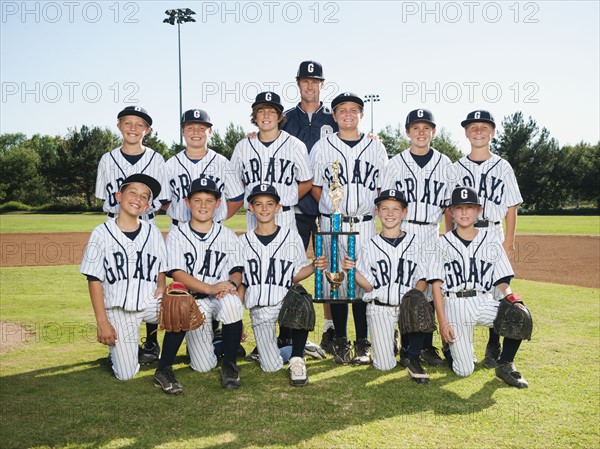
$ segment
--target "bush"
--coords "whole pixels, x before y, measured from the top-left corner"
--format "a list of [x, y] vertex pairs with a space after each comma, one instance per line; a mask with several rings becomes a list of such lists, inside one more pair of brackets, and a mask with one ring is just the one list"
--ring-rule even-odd
[[0, 204], [0, 213], [13, 212], [25, 212], [30, 211], [32, 210], [31, 206], [15, 201], [11, 201], [3, 204]]

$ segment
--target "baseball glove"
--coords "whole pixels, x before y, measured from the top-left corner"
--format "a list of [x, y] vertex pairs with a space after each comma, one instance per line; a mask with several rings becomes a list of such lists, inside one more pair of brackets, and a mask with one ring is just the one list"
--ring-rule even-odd
[[524, 304], [520, 297], [515, 294], [510, 294], [501, 299], [493, 325], [495, 332], [504, 337], [519, 340], [531, 340], [533, 324], [531, 313]]
[[431, 333], [436, 330], [435, 319], [433, 310], [423, 293], [417, 289], [412, 289], [404, 295], [401, 301], [399, 317], [399, 324], [402, 334], [418, 332]]
[[198, 307], [194, 298], [188, 292], [185, 286], [179, 282], [172, 282], [166, 289], [166, 291], [161, 300], [161, 304], [159, 318], [160, 328], [169, 332], [177, 333], [183, 331], [195, 330], [204, 324], [205, 319], [204, 315]]
[[312, 331], [315, 326], [316, 317], [311, 295], [306, 290], [301, 284], [294, 284], [288, 291], [283, 300], [278, 319], [279, 325], [293, 329], [300, 329]]

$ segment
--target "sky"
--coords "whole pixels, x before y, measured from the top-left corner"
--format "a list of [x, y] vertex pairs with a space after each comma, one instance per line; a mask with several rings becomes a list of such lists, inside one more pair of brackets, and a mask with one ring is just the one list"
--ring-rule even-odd
[[460, 123], [471, 110], [488, 109], [498, 121], [520, 110], [547, 130], [562, 145], [584, 142], [596, 143], [600, 139], [599, 2], [534, 1], [394, 2], [301, 2], [271, 1], [257, 2], [187, 1], [175, 2], [2, 1], [0, 29], [0, 133], [65, 135], [69, 130], [84, 125], [116, 128], [116, 115], [127, 104], [145, 107], [154, 120], [153, 128], [168, 145], [179, 139], [178, 27], [163, 23], [166, 10], [175, 7], [193, 9], [196, 22], [181, 24], [183, 110], [200, 107], [210, 114], [215, 129], [223, 132], [230, 122], [252, 132], [249, 115], [257, 92], [271, 90], [281, 95], [286, 109], [300, 101], [294, 78], [300, 61], [312, 59], [323, 64], [326, 80], [321, 98], [328, 104], [339, 93], [350, 91], [362, 95], [379, 95], [380, 102], [367, 103], [361, 129], [369, 132], [372, 120], [376, 131], [403, 123], [410, 109], [430, 108], [439, 124], [465, 152], [468, 143]]

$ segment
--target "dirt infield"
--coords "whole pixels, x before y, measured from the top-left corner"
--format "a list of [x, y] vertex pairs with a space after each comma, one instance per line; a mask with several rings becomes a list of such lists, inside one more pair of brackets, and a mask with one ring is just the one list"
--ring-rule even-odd
[[[517, 237], [517, 248], [513, 264], [517, 278], [546, 282], [595, 288], [600, 288], [600, 237], [575, 236], [525, 235]], [[64, 233], [34, 234], [4, 234], [0, 236], [1, 250], [1, 267], [26, 266], [46, 266], [79, 264], [90, 233]]]

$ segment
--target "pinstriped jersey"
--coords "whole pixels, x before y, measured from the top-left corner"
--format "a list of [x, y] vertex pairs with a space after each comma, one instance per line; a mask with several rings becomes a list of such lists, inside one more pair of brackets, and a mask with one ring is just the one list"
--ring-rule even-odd
[[364, 293], [363, 300], [376, 299], [380, 302], [392, 305], [399, 305], [404, 294], [416, 286], [416, 282], [427, 277], [427, 265], [421, 258], [421, 245], [417, 235], [407, 233], [396, 247], [378, 235], [372, 238], [359, 249], [357, 261], [357, 269], [373, 287], [373, 291]]
[[496, 281], [508, 276], [514, 276], [513, 270], [506, 254], [501, 245], [492, 234], [485, 230], [479, 229], [476, 238], [466, 246], [457, 236], [454, 230], [439, 238], [439, 249], [431, 260], [428, 270], [428, 280], [439, 279], [443, 281], [442, 288], [443, 292], [457, 292], [463, 290], [476, 290], [482, 292], [491, 292]]
[[222, 201], [220, 206], [215, 212], [214, 221], [221, 222], [227, 218], [227, 210], [226, 199], [234, 198], [243, 194], [243, 189], [237, 191], [233, 190], [236, 185], [231, 178], [231, 172], [229, 168], [229, 161], [223, 156], [208, 148], [206, 155], [201, 160], [194, 162], [188, 158], [186, 152], [182, 151], [175, 156], [166, 161], [166, 168], [167, 196], [171, 203], [168, 209], [167, 213], [171, 218], [180, 222], [188, 222], [191, 218], [191, 213], [185, 203], [192, 181], [202, 176], [206, 176], [214, 181], [222, 195]]
[[[312, 179], [312, 172], [309, 165], [308, 152], [303, 142], [284, 131], [280, 131], [280, 135], [267, 147], [257, 138], [244, 138], [236, 145], [230, 162], [233, 178], [237, 184], [236, 190], [245, 189], [245, 198], [251, 193], [253, 187], [261, 183], [273, 185], [280, 196], [282, 206], [295, 206], [298, 202], [298, 183]], [[246, 198], [244, 203], [247, 208]]]
[[160, 183], [161, 187], [161, 192], [158, 198], [154, 198], [146, 214], [158, 211], [161, 206], [160, 200], [167, 200], [165, 177], [165, 162], [163, 157], [158, 153], [148, 147], [144, 147], [144, 152], [141, 158], [133, 165], [124, 157], [120, 147], [102, 155], [98, 166], [95, 193], [95, 197], [104, 200], [103, 211], [117, 214], [119, 210], [119, 205], [115, 198], [115, 193], [118, 192], [125, 178], [133, 174], [143, 173], [152, 177]]
[[382, 190], [391, 189], [402, 191], [408, 203], [408, 214], [405, 220], [412, 220], [429, 223], [439, 223], [442, 218], [443, 209], [449, 202], [454, 183], [452, 164], [449, 158], [432, 148], [433, 155], [430, 161], [422, 168], [417, 164], [408, 149], [393, 157], [383, 172], [382, 185]]
[[167, 272], [174, 270], [181, 270], [201, 281], [212, 284], [229, 279], [229, 273], [232, 268], [242, 266], [237, 237], [234, 232], [217, 223], [213, 223], [209, 232], [203, 237], [191, 229], [190, 224], [186, 223], [173, 228], [167, 235]]
[[381, 142], [369, 139], [365, 134], [357, 145], [351, 147], [340, 139], [337, 132], [320, 140], [316, 143], [311, 152], [311, 163], [314, 173], [313, 184], [323, 188], [318, 210], [324, 214], [332, 214], [333, 208], [329, 190], [333, 177], [332, 164], [338, 160], [340, 164], [338, 178], [344, 189], [344, 196], [340, 204], [340, 212], [344, 215], [353, 216], [372, 215], [374, 211], [374, 201], [377, 196], [377, 189], [381, 188], [381, 175], [388, 160], [386, 150]]
[[154, 296], [157, 286], [158, 274], [165, 271], [166, 261], [166, 249], [163, 237], [157, 227], [141, 220], [141, 228], [135, 239], [131, 240], [120, 230], [115, 221], [110, 220], [94, 228], [90, 237], [80, 267], [80, 273], [97, 278], [102, 282], [105, 308], [122, 308], [128, 311], [140, 311], [146, 308], [150, 299]]
[[474, 188], [477, 192], [482, 204], [483, 210], [480, 218], [496, 222], [504, 220], [509, 207], [521, 204], [523, 200], [517, 182], [513, 169], [509, 163], [494, 153], [491, 158], [480, 164], [475, 163], [465, 156], [455, 163], [457, 186], [468, 186]]
[[271, 306], [278, 305], [283, 299], [288, 290], [293, 284], [293, 278], [299, 270], [309, 264], [307, 259], [302, 240], [297, 231], [285, 228], [279, 228], [279, 232], [271, 242], [266, 245], [261, 242], [253, 231], [240, 236], [241, 249], [244, 266], [244, 284], [247, 285], [244, 304], [248, 309], [258, 306]]

